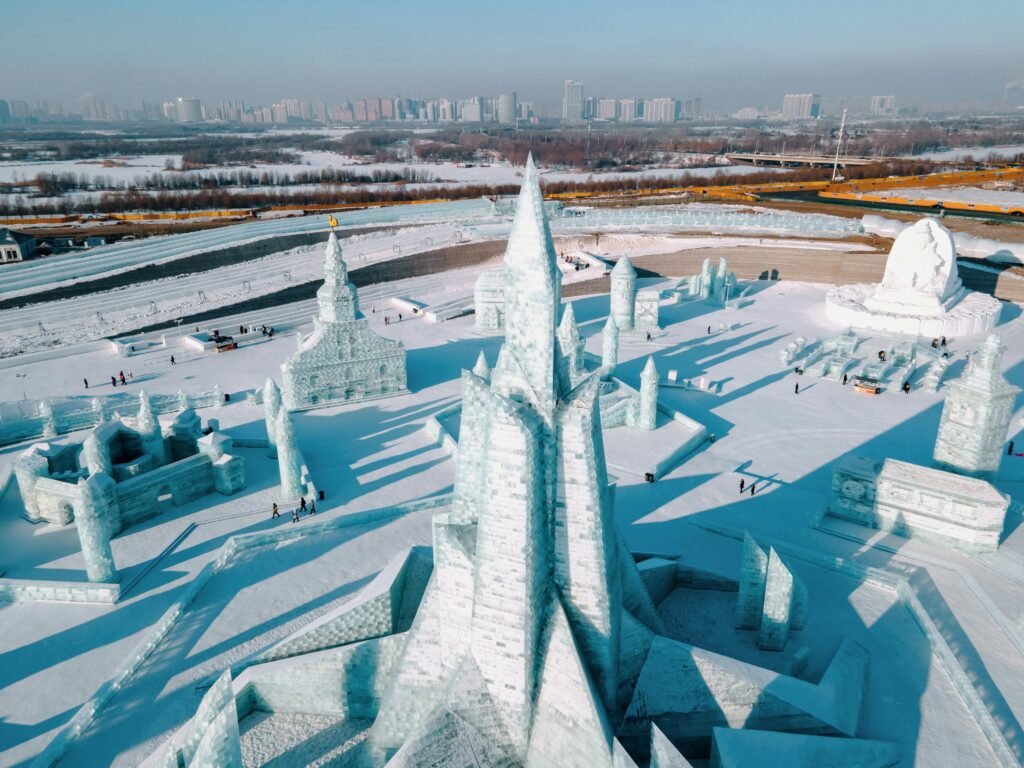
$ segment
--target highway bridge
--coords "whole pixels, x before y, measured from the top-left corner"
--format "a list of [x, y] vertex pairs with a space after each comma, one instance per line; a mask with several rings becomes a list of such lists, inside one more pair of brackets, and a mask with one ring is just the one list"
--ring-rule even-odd
[[[735, 164], [746, 164], [758, 166], [800, 167], [832, 167], [835, 162], [835, 156], [793, 153], [727, 153], [725, 157]], [[881, 157], [862, 157], [840, 156], [839, 161], [840, 167], [853, 166], [861, 166], [888, 161], [893, 158]]]

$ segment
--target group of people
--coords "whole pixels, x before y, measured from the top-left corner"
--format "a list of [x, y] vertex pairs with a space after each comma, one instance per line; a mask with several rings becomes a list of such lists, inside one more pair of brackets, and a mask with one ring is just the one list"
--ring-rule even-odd
[[[311, 499], [307, 508], [307, 502], [304, 496], [302, 496], [298, 507], [291, 510], [291, 522], [296, 523], [300, 521], [300, 514], [308, 512], [308, 516], [316, 515], [315, 499]], [[280, 517], [280, 513], [277, 502], [272, 503], [272, 519]]]
[[[741, 478], [739, 484], [739, 490], [740, 494], [743, 494], [747, 488], [744, 478]], [[755, 495], [756, 491], [756, 480], [750, 484], [749, 488], [749, 492], [751, 496]]]
[[[391, 322], [391, 319], [389, 315], [385, 314], [384, 319], [384, 324], [388, 326]], [[397, 313], [398, 322], [401, 322], [403, 318], [402, 313]]]
[[566, 256], [563, 252], [560, 256], [564, 263], [573, 265], [575, 271], [579, 271], [581, 269], [590, 269], [591, 263], [587, 261], [583, 261], [576, 259], [571, 256]]
[[[127, 372], [127, 375], [122, 369], [117, 376], [112, 375], [110, 379], [112, 387], [116, 387], [119, 379], [121, 385], [125, 386], [129, 380], [133, 380], [134, 376], [132, 371]], [[83, 382], [85, 389], [89, 388], [88, 378], [84, 377]]]

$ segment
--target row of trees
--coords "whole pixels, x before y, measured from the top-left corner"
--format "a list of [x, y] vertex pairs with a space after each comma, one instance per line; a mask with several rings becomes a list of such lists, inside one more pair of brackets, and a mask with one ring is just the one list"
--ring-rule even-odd
[[[453, 187], [414, 188], [398, 186], [333, 189], [328, 188], [293, 191], [262, 190], [247, 192], [230, 192], [224, 189], [205, 189], [194, 192], [177, 193], [166, 191], [152, 193], [130, 190], [122, 194], [103, 193], [98, 199], [39, 201], [30, 200], [21, 196], [0, 198], [0, 215], [44, 215], [84, 213], [119, 213], [137, 211], [193, 211], [217, 209], [257, 209], [275, 206], [308, 206], [344, 203], [369, 204], [384, 202], [407, 202], [426, 199], [468, 199], [486, 196], [515, 194], [518, 185], [488, 185], [476, 184]], [[826, 180], [832, 171], [819, 168], [794, 170], [787, 174], [768, 172], [741, 175], [722, 172], [712, 177], [683, 173], [643, 184], [648, 187], [655, 183], [658, 188], [792, 181]], [[617, 192], [638, 189], [636, 178], [620, 177], [546, 183], [543, 190], [547, 193], [582, 192]], [[848, 169], [847, 179], [927, 173], [931, 168], [930, 164], [910, 161], [871, 165]]]
[[327, 168], [305, 171], [291, 172], [242, 169], [190, 174], [155, 173], [126, 180], [103, 175], [97, 176], [71, 172], [38, 174], [32, 183], [41, 197], [57, 197], [69, 192], [82, 191], [175, 191], [230, 188], [267, 187], [284, 187], [300, 185], [333, 185], [399, 183], [431, 183], [437, 180], [433, 173], [425, 170], [407, 167], [397, 170], [376, 169], [366, 171], [353, 168]]

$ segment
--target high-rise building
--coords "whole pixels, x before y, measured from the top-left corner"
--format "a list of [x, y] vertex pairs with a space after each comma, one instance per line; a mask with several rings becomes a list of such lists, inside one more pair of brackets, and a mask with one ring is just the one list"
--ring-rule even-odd
[[5, 100], [0, 99], [0, 124], [8, 122], [11, 118], [11, 111], [8, 102]]
[[515, 92], [501, 94], [498, 99], [497, 110], [498, 123], [505, 125], [510, 125], [515, 123], [517, 114], [517, 96]]
[[781, 118], [788, 120], [815, 118], [819, 117], [821, 105], [821, 95], [807, 93], [805, 94], [788, 94], [784, 96]]
[[175, 108], [176, 118], [178, 122], [201, 122], [203, 119], [201, 102], [195, 98], [177, 97], [175, 104]]
[[618, 111], [619, 103], [616, 99], [608, 98], [603, 98], [598, 101], [596, 113], [597, 118], [603, 120], [614, 120], [618, 118]]
[[662, 97], [644, 100], [644, 122], [653, 123], [668, 123], [673, 122], [677, 119], [679, 111], [679, 102], [675, 99]]
[[642, 114], [638, 106], [638, 100], [634, 98], [625, 98], [619, 100], [619, 121], [626, 123], [636, 121]]
[[483, 99], [480, 97], [473, 97], [462, 102], [462, 122], [469, 123], [480, 123], [483, 119]]
[[593, 119], [596, 115], [596, 99], [593, 97], [587, 97], [584, 99], [583, 116], [585, 120]]
[[563, 121], [572, 124], [578, 124], [582, 122], [584, 117], [583, 106], [584, 99], [583, 94], [583, 81], [565, 80], [564, 87], [562, 117]]
[[872, 96], [870, 104], [870, 111], [872, 115], [895, 115], [895, 96], [889, 95], [883, 96]]

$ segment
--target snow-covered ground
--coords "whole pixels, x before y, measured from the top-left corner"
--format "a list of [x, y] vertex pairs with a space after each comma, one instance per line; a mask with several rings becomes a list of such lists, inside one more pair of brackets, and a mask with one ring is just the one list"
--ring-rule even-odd
[[984, 146], [967, 147], [909, 155], [907, 157], [939, 161], [957, 161], [969, 156], [977, 160], [985, 159], [991, 156], [1013, 159], [1024, 152], [1024, 145], [1006, 145], [1002, 146], [982, 147]]
[[[662, 388], [661, 400], [705, 424], [718, 437], [654, 485], [627, 469], [664, 449], [613, 429], [604, 434], [609, 464], [617, 467], [616, 517], [629, 543], [638, 550], [681, 554], [689, 563], [735, 577], [743, 530], [785, 549], [811, 591], [809, 625], [795, 642], [811, 647], [810, 675], [818, 674], [841, 636], [851, 636], [871, 648], [872, 662], [860, 737], [899, 741], [906, 748], [901, 767], [997, 766], [994, 756], [917, 623], [895, 595], [815, 563], [834, 556], [910, 578], [920, 599], [937, 617], [959, 664], [1016, 750], [1024, 743], [1024, 643], [1021, 639], [1024, 539], [1015, 514], [999, 553], [981, 559], [894, 537], [877, 537], [878, 547], [809, 527], [828, 501], [832, 464], [848, 451], [929, 464], [943, 393], [861, 395], [834, 382], [799, 379], [778, 365], [779, 351], [795, 337], [836, 334], [824, 316], [825, 285], [759, 281], [743, 309], [722, 309], [698, 302], [662, 306], [664, 332], [649, 343], [628, 334], [621, 339], [619, 373], [634, 386], [649, 354], [662, 372], [709, 382], [706, 392]], [[60, 766], [134, 765], [193, 713], [209, 676], [346, 600], [408, 545], [430, 543], [430, 511], [423, 510], [262, 550], [240, 559], [211, 580], [142, 667], [71, 747]], [[35, 756], [103, 682], [230, 535], [292, 525], [268, 518], [276, 482], [274, 466], [257, 451], [243, 449], [251, 485], [235, 498], [214, 496], [161, 515], [115, 538], [114, 555], [131, 590], [117, 606], [20, 603], [0, 607], [0, 765], [19, 765]], [[399, 295], [432, 304], [470, 295], [477, 275], [491, 264], [362, 289], [359, 297], [375, 330], [407, 345], [410, 395], [299, 414], [295, 430], [313, 476], [328, 498], [317, 508], [325, 519], [382, 508], [451, 491], [454, 463], [421, 429], [427, 416], [458, 401], [460, 369], [471, 366], [481, 350], [493, 364], [501, 338], [474, 332], [472, 316], [434, 326], [421, 317], [383, 326], [387, 297]], [[126, 360], [97, 343], [7, 361], [0, 376], [0, 400], [20, 400], [23, 380], [33, 396], [104, 394], [107, 388], [83, 391], [80, 378], [131, 367], [136, 378], [125, 391], [171, 392], [221, 386], [233, 395], [261, 384], [294, 349], [294, 331], [309, 329], [311, 302], [268, 309], [284, 319], [279, 337], [221, 355], [188, 353], [178, 338]], [[0, 499], [0, 564], [15, 578], [79, 578], [83, 566], [73, 530], [31, 525], [20, 518], [17, 484]], [[248, 754], [298, 766], [304, 753], [289, 746], [305, 739], [357, 739], [359, 725], [303, 720], [277, 726], [257, 720], [245, 724]], [[235, 437], [263, 436], [263, 411], [234, 395], [227, 406], [202, 413]], [[1024, 324], [1019, 307], [1006, 304], [1000, 332], [1008, 348], [1004, 363], [1010, 381], [1024, 386]], [[608, 296], [574, 298], [574, 309], [590, 352], [599, 352]], [[733, 636], [730, 617], [704, 604], [695, 615], [723, 622], [721, 631], [701, 630], [736, 654], [756, 654]], [[1024, 490], [1024, 458], [1006, 457], [995, 484], [1016, 497]], [[978, 340], [953, 339], [954, 376]], [[622, 237], [617, 247], [639, 250], [675, 244]], [[1024, 445], [1020, 407], [1013, 416], [1011, 436]], [[0, 448], [0, 471], [16, 457], [20, 448]], [[757, 495], [738, 494], [739, 478], [758, 483]], [[861, 347], [866, 358], [886, 340], [874, 338]], [[215, 321], [228, 328], [238, 319]]]
[[971, 204], [982, 204], [1002, 206], [1024, 206], [1024, 192], [985, 189], [976, 187], [951, 187], [947, 188], [903, 188], [891, 190], [884, 190], [872, 193], [879, 196], [959, 202]]

